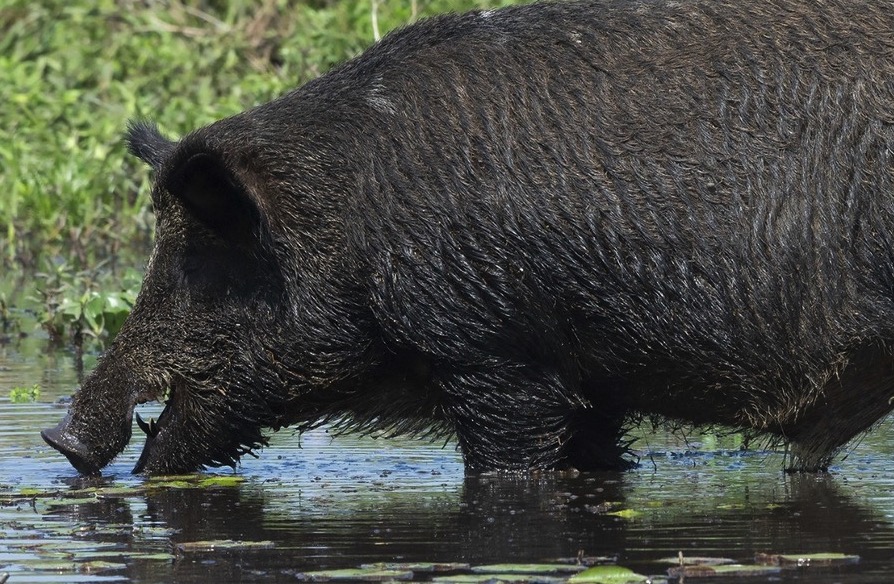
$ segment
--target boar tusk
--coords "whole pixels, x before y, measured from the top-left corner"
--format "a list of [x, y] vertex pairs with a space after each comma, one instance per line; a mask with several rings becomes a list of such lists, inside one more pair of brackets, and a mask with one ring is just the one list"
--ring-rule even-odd
[[136, 420], [139, 427], [142, 431], [148, 435], [149, 430], [148, 426], [142, 418], [139, 413], [135, 413]]
[[158, 428], [155, 419], [150, 417], [148, 424], [147, 424], [138, 413], [135, 414], [137, 423], [140, 428], [147, 436], [154, 437], [158, 434]]

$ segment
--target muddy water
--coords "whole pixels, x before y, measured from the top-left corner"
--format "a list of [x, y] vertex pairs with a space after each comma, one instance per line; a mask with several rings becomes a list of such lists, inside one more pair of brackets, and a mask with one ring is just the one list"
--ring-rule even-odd
[[[578, 556], [608, 556], [642, 574], [666, 574], [667, 566], [657, 560], [670, 556], [722, 556], [749, 563], [757, 553], [839, 552], [860, 555], [860, 563], [849, 567], [792, 569], [773, 576], [705, 580], [727, 582], [891, 582], [894, 576], [894, 424], [888, 422], [850, 449], [848, 456], [826, 476], [787, 476], [779, 453], [727, 450], [714, 440], [654, 434], [636, 444], [644, 460], [638, 469], [624, 474], [595, 474], [572, 477], [466, 477], [453, 445], [331, 436], [323, 429], [300, 437], [281, 431], [258, 460], [249, 458], [234, 472], [227, 469], [204, 481], [194, 478], [150, 482], [129, 473], [138, 455], [138, 439], [114, 462], [101, 479], [81, 480], [63, 458], [43, 445], [37, 431], [57, 422], [65, 408], [55, 403], [77, 385], [72, 355], [64, 350], [50, 350], [38, 333], [0, 343], [0, 581], [7, 572], [9, 584], [32, 582], [176, 582], [295, 581], [295, 573], [325, 568], [346, 568], [372, 562], [461, 562], [475, 565], [502, 562], [531, 562]], [[36, 402], [12, 403], [9, 390], [36, 384], [41, 388]], [[242, 541], [236, 548], [201, 551], [200, 541]]]

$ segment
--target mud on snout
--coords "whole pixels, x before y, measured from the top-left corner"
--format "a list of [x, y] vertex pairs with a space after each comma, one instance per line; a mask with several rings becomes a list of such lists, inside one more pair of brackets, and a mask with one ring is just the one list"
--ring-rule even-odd
[[[157, 399], [156, 392], [148, 390], [129, 375], [118, 370], [112, 371], [108, 364], [114, 360], [103, 359], [74, 396], [67, 415], [56, 426], [43, 430], [41, 435], [45, 442], [63, 454], [77, 471], [85, 475], [96, 475], [116, 457], [127, 445], [131, 439], [134, 410], [137, 404]], [[157, 424], [152, 423], [153, 429], [158, 433]]]
[[[262, 429], [275, 425], [276, 411], [264, 407], [254, 410], [246, 399], [227, 400], [227, 389], [191, 385], [182, 379], [169, 383], [167, 391], [146, 389], [146, 385], [124, 384], [111, 385], [111, 379], [101, 364], [75, 395], [68, 413], [58, 425], [40, 433], [46, 442], [64, 455], [79, 472], [86, 475], [96, 475], [126, 447], [131, 438], [134, 417], [146, 440], [133, 472], [138, 474], [157, 475], [190, 473], [209, 467], [236, 466], [241, 456], [268, 445]], [[143, 420], [134, 410], [138, 404], [161, 399], [166, 395], [165, 406], [158, 419]], [[143, 387], [137, 391], [122, 388]]]

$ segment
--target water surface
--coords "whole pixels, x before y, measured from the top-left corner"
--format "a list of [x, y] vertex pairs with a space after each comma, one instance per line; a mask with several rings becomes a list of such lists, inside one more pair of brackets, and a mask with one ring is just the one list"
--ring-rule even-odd
[[[666, 574], [667, 565], [657, 561], [668, 556], [722, 556], [749, 563], [759, 553], [841, 552], [862, 557], [856, 566], [827, 569], [787, 570], [775, 576], [705, 580], [728, 582], [891, 582], [894, 575], [894, 427], [888, 421], [851, 448], [828, 475], [786, 475], [781, 454], [761, 451], [744, 453], [718, 446], [721, 442], [658, 433], [636, 443], [643, 463], [633, 472], [520, 478], [501, 476], [466, 477], [453, 444], [331, 436], [324, 428], [301, 436], [281, 431], [258, 459], [246, 458], [235, 472], [226, 468], [210, 474], [236, 478], [202, 484], [197, 481], [153, 482], [130, 474], [142, 444], [136, 427], [134, 443], [97, 479], [80, 479], [64, 458], [42, 443], [38, 431], [59, 421], [66, 409], [56, 401], [71, 394], [77, 383], [72, 351], [48, 348], [47, 340], [31, 332], [23, 339], [11, 334], [0, 346], [0, 572], [9, 574], [9, 584], [32, 582], [294, 582], [296, 573], [326, 568], [345, 568], [373, 562], [463, 562], [471, 565], [552, 560], [579, 556], [606, 556], [642, 574]], [[257, 546], [204, 553], [177, 553], [176, 544], [210, 540], [254, 542]], [[12, 404], [9, 390], [39, 384], [38, 401]], [[50, 495], [74, 491], [84, 495], [72, 498]]]

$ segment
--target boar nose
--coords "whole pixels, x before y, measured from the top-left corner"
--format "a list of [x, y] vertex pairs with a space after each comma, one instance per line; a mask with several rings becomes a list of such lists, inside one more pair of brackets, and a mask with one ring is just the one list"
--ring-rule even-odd
[[76, 470], [85, 475], [94, 475], [99, 474], [99, 467], [92, 460], [90, 448], [79, 440], [69, 432], [70, 415], [67, 415], [57, 426], [41, 431], [41, 435], [45, 442], [67, 457]]

